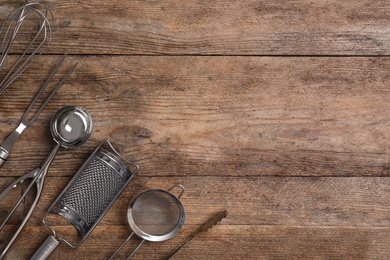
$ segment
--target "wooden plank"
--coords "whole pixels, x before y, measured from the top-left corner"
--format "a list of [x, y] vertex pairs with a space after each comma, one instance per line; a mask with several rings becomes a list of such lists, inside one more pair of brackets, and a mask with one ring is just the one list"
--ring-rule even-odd
[[[388, 31], [390, 4], [386, 1], [268, 1], [148, 1], [98, 0], [90, 2], [48, 0], [48, 4], [53, 10], [56, 18], [54, 36], [49, 48], [12, 86], [0, 96], [0, 140], [4, 139], [16, 126], [22, 113], [63, 52], [70, 53], [61, 74], [77, 61], [78, 67], [32, 127], [23, 134], [14, 149], [9, 160], [0, 171], [0, 192], [16, 178], [39, 166], [54, 146], [48, 126], [53, 112], [65, 105], [84, 105], [94, 118], [95, 130], [90, 141], [76, 149], [61, 149], [50, 168], [40, 203], [6, 259], [28, 259], [50, 233], [41, 223], [42, 215], [101, 139], [108, 137], [121, 154], [141, 165], [140, 171], [82, 246], [75, 250], [62, 243], [50, 259], [107, 259], [130, 232], [126, 217], [126, 208], [136, 194], [149, 188], [168, 188], [175, 183], [182, 183], [186, 190], [181, 200], [186, 210], [186, 220], [183, 229], [173, 239], [159, 243], [145, 243], [133, 259], [162, 259], [179, 246], [202, 224], [221, 210], [228, 209], [228, 217], [205, 234], [201, 234], [178, 254], [175, 259], [390, 259], [388, 204], [390, 182], [389, 151], [389, 105], [390, 38]], [[0, 251], [28, 209], [32, 198], [28, 196], [7, 226], [0, 233]], [[0, 19], [25, 1], [0, 0]], [[75, 231], [66, 221], [55, 224], [54, 230], [75, 240]], [[0, 202], [0, 223], [11, 203], [22, 193], [16, 189], [10, 198]], [[23, 49], [19, 41], [13, 47], [9, 62]], [[118, 259], [128, 254], [140, 239], [136, 239], [127, 246]]]
[[[48, 126], [52, 114], [60, 107], [66, 105], [78, 105], [86, 107], [94, 119], [95, 130], [90, 141], [82, 147], [72, 150], [61, 149], [50, 172], [52, 176], [71, 176], [101, 139], [108, 137], [125, 156], [142, 165], [141, 176], [375, 176], [389, 176], [388, 147], [383, 140], [389, 139], [389, 90], [388, 85], [390, 62], [388, 57], [377, 58], [361, 57], [346, 58], [336, 57], [158, 57], [138, 56], [134, 57], [116, 56], [69, 56], [63, 71], [77, 61], [79, 66], [32, 127], [23, 133], [8, 161], [0, 172], [0, 176], [18, 176], [39, 166], [53, 146]], [[3, 94], [0, 103], [0, 135], [3, 139], [15, 128], [23, 111], [59, 57], [47, 56], [43, 57]]]
[[[388, 245], [389, 237], [389, 228], [328, 227], [289, 227], [230, 225], [219, 224], [206, 233], [200, 235], [177, 254], [174, 259], [317, 259], [386, 259], [390, 257], [390, 253]], [[109, 257], [130, 233], [130, 228], [123, 226], [117, 226], [108, 228], [98, 226], [78, 249], [73, 249], [63, 243], [53, 253], [50, 259], [108, 259]], [[162, 242], [145, 242], [132, 259], [164, 259], [173, 250], [182, 244], [197, 227], [193, 226], [185, 226], [176, 236], [169, 240]], [[45, 227], [28, 227], [22, 234], [9, 254], [8, 259], [28, 259], [50, 233]], [[139, 240], [134, 238], [123, 250], [117, 259], [121, 259], [129, 254]], [[64, 232], [65, 237], [70, 227], [55, 227], [58, 232]]]
[[[98, 0], [85, 2], [75, 0], [61, 1], [46, 1], [53, 10], [55, 17], [55, 31], [48, 53], [99, 54], [136, 54], [213, 55], [390, 55], [390, 37], [388, 33], [389, 13], [390, 6], [387, 0], [374, 1], [308, 1], [270, 1], [260, 2], [255, 0], [243, 1], [234, 0], [216, 1], [183, 1], [179, 0], [161, 1], [123, 1], [119, 0], [107, 1]], [[1, 0], [0, 16], [4, 17], [14, 8], [21, 5], [21, 1]]]
[[[271, 225], [294, 226], [353, 226], [386, 227], [390, 225], [388, 214], [390, 207], [388, 203], [390, 179], [382, 177], [373, 178], [357, 177], [327, 177], [323, 178], [313, 177], [297, 177], [293, 178], [271, 177], [175, 177], [168, 177], [148, 178], [136, 176], [111, 208], [100, 224], [106, 226], [119, 225], [126, 225], [127, 221], [126, 213], [130, 201], [140, 192], [150, 188], [162, 188], [167, 189], [176, 183], [181, 183], [185, 186], [186, 190], [182, 198], [182, 202], [186, 212], [186, 223], [192, 225], [198, 225], [206, 222], [208, 218], [225, 209], [230, 213], [224, 224], [241, 225]], [[41, 200], [28, 225], [39, 225], [44, 214], [70, 178], [47, 177]], [[0, 178], [0, 190], [10, 183], [12, 178]], [[24, 215], [22, 210], [10, 223], [16, 226]], [[11, 203], [3, 202], [0, 208], [3, 217]], [[27, 201], [21, 205], [25, 213], [31, 204]], [[20, 193], [13, 195], [15, 199]]]

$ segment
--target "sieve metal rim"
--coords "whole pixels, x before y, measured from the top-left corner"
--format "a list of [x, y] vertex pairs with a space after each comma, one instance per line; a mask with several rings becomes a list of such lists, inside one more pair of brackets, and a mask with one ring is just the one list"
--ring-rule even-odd
[[[129, 224], [132, 230], [136, 235], [145, 240], [153, 242], [159, 242], [167, 240], [171, 238], [181, 229], [184, 224], [185, 219], [185, 215], [184, 208], [180, 200], [181, 195], [183, 194], [184, 188], [182, 185], [178, 184], [173, 186], [168, 190], [155, 188], [146, 190], [138, 194], [130, 203], [128, 209], [127, 215]], [[138, 226], [135, 222], [133, 218], [133, 207], [137, 200], [144, 195], [151, 192], [162, 192], [170, 196], [174, 200], [176, 204], [179, 208], [179, 220], [175, 227], [170, 232], [163, 235], [152, 235], [145, 232], [141, 229]], [[170, 192], [174, 187], [181, 187], [183, 190], [179, 196], [179, 198]]]

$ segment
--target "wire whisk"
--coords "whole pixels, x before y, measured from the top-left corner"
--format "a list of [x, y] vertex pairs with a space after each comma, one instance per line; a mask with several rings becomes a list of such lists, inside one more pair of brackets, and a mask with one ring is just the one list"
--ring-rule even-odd
[[[12, 46], [14, 42], [21, 42], [26, 41], [24, 50], [12, 65], [9, 66], [9, 70], [1, 80], [0, 85], [0, 94], [22, 73], [26, 70], [29, 65], [46, 49], [51, 39], [52, 29], [52, 24], [54, 20], [53, 13], [45, 3], [41, 2], [37, 2], [27, 3], [27, 0], [21, 7], [11, 12], [3, 21], [0, 31], [0, 38], [1, 42], [0, 49], [0, 74], [4, 69], [4, 65]], [[19, 30], [24, 27], [29, 28], [30, 24], [23, 26], [25, 24], [32, 21], [38, 21], [38, 29], [31, 31], [31, 38], [24, 39], [16, 36], [21, 35], [22, 37], [29, 35], [25, 32]]]

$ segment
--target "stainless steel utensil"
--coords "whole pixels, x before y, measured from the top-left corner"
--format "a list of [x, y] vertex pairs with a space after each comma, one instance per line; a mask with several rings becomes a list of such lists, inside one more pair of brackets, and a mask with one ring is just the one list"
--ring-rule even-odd
[[[128, 237], [119, 247], [109, 259], [113, 259], [134, 234], [134, 233], [143, 239], [133, 251], [127, 259], [130, 259], [141, 246], [145, 240], [155, 242], [160, 242], [172, 238], [181, 229], [184, 224], [185, 218], [184, 208], [180, 200], [180, 199], [184, 192], [184, 187], [180, 184], [176, 184], [167, 190], [159, 189], [149, 189], [137, 195], [132, 201], [129, 206], [127, 215], [129, 224], [133, 232]], [[182, 189], [178, 197], [177, 197], [169, 191], [177, 187]]]
[[36, 185], [36, 193], [35, 198], [27, 214], [19, 227], [1, 254], [0, 259], [4, 257], [30, 217], [39, 200], [43, 188], [44, 180], [50, 165], [60, 147], [71, 148], [83, 144], [91, 135], [93, 126], [91, 117], [83, 108], [74, 106], [67, 106], [57, 111], [52, 118], [50, 125], [50, 129], [54, 140], [57, 144], [41, 166], [27, 174], [23, 175], [6, 188], [0, 195], [0, 200], [4, 199], [9, 192], [28, 179], [32, 179], [31, 182], [23, 192], [21, 196], [15, 205], [11, 210], [0, 227], [0, 232], [23, 200], [30, 191], [33, 186]]
[[227, 216], [227, 210], [224, 210], [209, 220], [203, 225], [186, 241], [178, 248], [170, 254], [167, 258], [167, 260], [171, 259], [178, 251], [194, 239], [199, 233], [206, 232], [220, 221]]
[[[31, 259], [33, 260], [42, 259], [46, 259], [62, 241], [74, 248], [79, 247], [106, 213], [139, 169], [138, 165], [131, 162], [123, 157], [116, 151], [108, 140], [103, 140], [98, 146], [64, 189], [47, 211], [42, 220], [43, 223], [52, 233], [37, 251]], [[46, 219], [49, 215], [60, 216], [75, 227], [82, 239], [76, 243], [70, 241], [53, 230], [50, 223]], [[135, 169], [132, 172], [122, 161], [132, 165]], [[111, 151], [106, 150], [103, 146], [107, 146]]]
[[21, 118], [20, 122], [18, 126], [4, 141], [0, 146], [0, 167], [2, 166], [8, 157], [13, 147], [18, 139], [20, 135], [24, 130], [26, 128], [32, 124], [36, 119], [44, 108], [69, 76], [73, 71], [77, 65], [77, 63], [71, 67], [63, 78], [53, 90], [51, 93], [36, 111], [34, 115], [27, 120], [27, 117], [35, 105], [39, 98], [43, 93], [58, 70], [61, 66], [66, 56], [65, 54], [57, 64], [51, 73], [34, 98], [29, 106], [25, 111]]
[[32, 32], [32, 36], [30, 42], [27, 43], [24, 51], [16, 60], [4, 77], [0, 83], [0, 94], [32, 63], [46, 48], [51, 39], [51, 34], [52, 30], [51, 23], [53, 19], [53, 15], [47, 4], [40, 2], [27, 3], [27, 0], [22, 6], [9, 14], [3, 21], [0, 31], [0, 38], [2, 38], [0, 46], [0, 72], [3, 68], [3, 65], [13, 44], [13, 43], [19, 34], [19, 31], [27, 21], [35, 19], [39, 22], [37, 30]]

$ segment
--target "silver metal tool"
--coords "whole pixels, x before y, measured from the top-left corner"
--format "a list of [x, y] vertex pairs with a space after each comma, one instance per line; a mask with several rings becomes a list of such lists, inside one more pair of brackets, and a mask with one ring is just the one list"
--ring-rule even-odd
[[178, 251], [194, 239], [199, 233], [206, 232], [220, 221], [227, 216], [227, 210], [225, 210], [219, 213], [209, 220], [203, 225], [186, 241], [178, 248], [169, 255], [166, 259], [168, 260], [172, 258]]
[[[184, 192], [184, 187], [180, 184], [176, 184], [167, 190], [161, 189], [149, 189], [137, 195], [129, 205], [127, 215], [129, 224], [133, 232], [128, 237], [119, 247], [110, 258], [110, 260], [114, 258], [123, 247], [131, 238], [135, 234], [143, 239], [133, 251], [127, 259], [131, 258], [141, 246], [145, 240], [155, 242], [160, 242], [172, 238], [181, 229], [184, 224], [185, 218], [184, 208], [180, 200], [180, 199]], [[169, 191], [177, 187], [183, 189], [177, 197]]]
[[[42, 222], [52, 233], [36, 252], [30, 260], [46, 259], [62, 241], [74, 248], [79, 247], [106, 213], [139, 169], [138, 165], [135, 164], [121, 156], [114, 148], [108, 140], [103, 140], [94, 151], [68, 184], [50, 207], [44, 216]], [[74, 242], [75, 238], [68, 235], [61, 235], [51, 228], [51, 225], [57, 223], [49, 223], [50, 219], [53, 215], [65, 220], [74, 226], [81, 238]], [[133, 171], [128, 168], [125, 163], [132, 165]], [[104, 146], [108, 146], [107, 150]]]
[[[27, 42], [22, 45], [26, 47], [23, 52], [9, 68], [10, 68], [0, 83], [0, 94], [33, 62], [47, 47], [51, 39], [53, 15], [50, 9], [45, 3], [37, 2], [28, 3], [26, 2], [19, 8], [10, 13], [3, 21], [0, 31], [0, 38], [2, 38], [0, 45], [0, 73], [4, 68], [4, 64], [10, 50], [16, 40], [18, 43]], [[19, 35], [25, 37], [26, 37], [26, 32], [24, 31], [20, 33], [21, 28], [29, 28], [31, 21], [35, 22], [38, 21], [38, 28], [31, 31], [32, 36], [25, 39], [18, 37]]]
[[29, 126], [34, 122], [44, 108], [49, 102], [63, 84], [64, 82], [74, 70], [77, 64], [73, 65], [68, 71], [64, 77], [52, 91], [51, 93], [36, 111], [35, 114], [28, 119], [27, 117], [37, 102], [39, 98], [43, 93], [58, 70], [61, 66], [66, 56], [65, 54], [57, 64], [51, 73], [34, 98], [29, 106], [25, 111], [21, 118], [20, 122], [18, 126], [4, 141], [0, 146], [0, 167], [2, 166], [8, 157], [12, 149], [22, 132]]
[[83, 144], [91, 135], [93, 126], [91, 117], [83, 108], [74, 106], [66, 106], [56, 112], [52, 118], [50, 125], [50, 129], [54, 140], [57, 144], [41, 166], [27, 174], [23, 175], [6, 188], [0, 195], [0, 200], [4, 199], [8, 193], [28, 179], [32, 179], [26, 189], [23, 189], [22, 194], [16, 204], [10, 211], [1, 225], [0, 230], [1, 231], [26, 196], [34, 185], [36, 186], [36, 193], [35, 198], [27, 214], [19, 227], [1, 254], [0, 259], [4, 257], [19, 234], [30, 217], [39, 200], [43, 188], [44, 180], [50, 165], [60, 147], [71, 148]]

